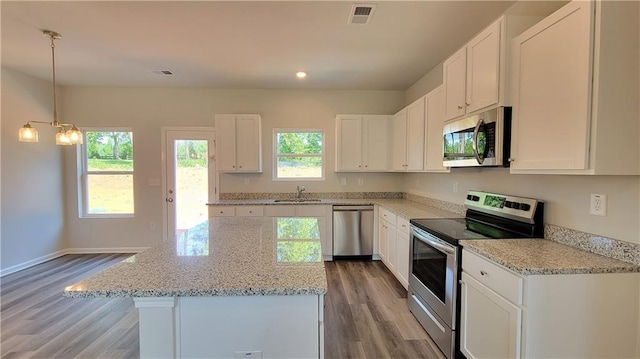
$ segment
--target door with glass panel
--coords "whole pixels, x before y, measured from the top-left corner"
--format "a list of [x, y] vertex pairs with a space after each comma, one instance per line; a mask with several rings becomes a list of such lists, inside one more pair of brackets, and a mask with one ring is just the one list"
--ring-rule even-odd
[[207, 203], [216, 199], [216, 187], [214, 145], [214, 130], [209, 128], [202, 129], [178, 130], [165, 130], [166, 183], [165, 188], [166, 218], [166, 238], [170, 240], [179, 240], [181, 234], [186, 233], [188, 229], [195, 227], [208, 219], [208, 212]]

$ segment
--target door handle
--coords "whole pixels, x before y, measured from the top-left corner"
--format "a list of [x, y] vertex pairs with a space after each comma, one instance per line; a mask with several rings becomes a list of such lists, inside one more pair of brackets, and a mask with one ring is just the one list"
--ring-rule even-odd
[[174, 202], [174, 199], [172, 198], [166, 198], [166, 202]]

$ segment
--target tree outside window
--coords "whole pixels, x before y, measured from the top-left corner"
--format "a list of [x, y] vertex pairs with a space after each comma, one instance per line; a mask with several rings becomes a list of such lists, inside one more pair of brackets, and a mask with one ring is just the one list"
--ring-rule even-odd
[[133, 136], [131, 131], [87, 130], [85, 134], [85, 140], [82, 149], [83, 171], [82, 175], [83, 183], [83, 216], [125, 216], [134, 214], [133, 177], [134, 170], [133, 149]]
[[323, 160], [324, 156], [323, 139], [323, 132], [318, 130], [275, 130], [275, 157], [274, 162], [275, 164], [274, 179], [323, 179]]

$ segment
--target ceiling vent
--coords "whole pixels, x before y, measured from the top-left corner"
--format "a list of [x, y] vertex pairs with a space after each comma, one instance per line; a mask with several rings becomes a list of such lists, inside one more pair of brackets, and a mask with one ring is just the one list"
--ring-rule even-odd
[[172, 71], [168, 70], [152, 70], [152, 73], [159, 75], [174, 75], [174, 73]]
[[364, 25], [370, 23], [372, 17], [374, 12], [377, 5], [373, 4], [353, 4], [350, 15], [348, 20], [348, 24]]

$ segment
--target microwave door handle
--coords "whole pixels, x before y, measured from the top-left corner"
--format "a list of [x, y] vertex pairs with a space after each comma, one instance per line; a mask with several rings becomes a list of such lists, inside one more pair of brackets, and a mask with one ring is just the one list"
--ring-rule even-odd
[[474, 155], [478, 163], [478, 164], [482, 164], [484, 160], [484, 159], [480, 157], [478, 150], [478, 135], [480, 127], [484, 125], [484, 120], [480, 118], [474, 129], [473, 136], [473, 141], [472, 146], [474, 153]]

